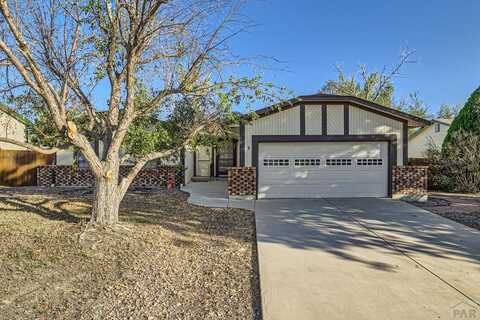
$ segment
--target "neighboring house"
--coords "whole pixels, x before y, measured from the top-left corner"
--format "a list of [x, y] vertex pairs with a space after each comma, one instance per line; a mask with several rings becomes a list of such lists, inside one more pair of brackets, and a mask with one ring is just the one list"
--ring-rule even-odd
[[[22, 119], [17, 116], [6, 107], [0, 104], [0, 137], [7, 138], [22, 142], [27, 142], [26, 127]], [[17, 145], [3, 142], [0, 142], [0, 149], [7, 150], [26, 150], [25, 148]]]
[[[210, 147], [201, 147], [185, 153], [185, 183], [198, 178], [209, 179], [226, 175], [229, 167], [256, 167], [246, 170], [245, 174], [229, 177], [230, 189], [250, 178], [256, 185], [254, 189], [258, 198], [304, 198], [327, 197], [384, 197], [392, 195], [392, 171], [394, 167], [406, 165], [408, 160], [408, 128], [430, 126], [430, 121], [355, 97], [333, 95], [317, 94], [297, 97], [280, 106], [272, 106], [256, 111], [256, 117], [245, 117], [246, 122], [238, 127], [239, 141], [224, 145], [220, 148]], [[249, 170], [254, 173], [254, 177], [248, 177]]]
[[420, 128], [413, 132], [409, 137], [409, 158], [417, 159], [426, 157], [426, 153], [430, 145], [433, 145], [437, 147], [441, 147], [446, 136], [453, 119], [433, 119], [431, 125]]

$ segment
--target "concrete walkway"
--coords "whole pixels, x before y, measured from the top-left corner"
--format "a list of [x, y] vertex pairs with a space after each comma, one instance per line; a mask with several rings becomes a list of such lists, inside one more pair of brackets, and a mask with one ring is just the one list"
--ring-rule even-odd
[[182, 188], [182, 191], [189, 193], [188, 203], [189, 203], [201, 206], [212, 207], [225, 207], [245, 209], [250, 210], [254, 210], [255, 204], [255, 200], [233, 199], [229, 199], [227, 185], [227, 181], [219, 180], [218, 181], [200, 182], [191, 182]]
[[256, 203], [257, 234], [263, 314], [265, 320], [304, 319], [480, 319], [480, 233], [456, 223], [405, 203], [386, 199], [329, 199], [303, 200], [261, 200]]

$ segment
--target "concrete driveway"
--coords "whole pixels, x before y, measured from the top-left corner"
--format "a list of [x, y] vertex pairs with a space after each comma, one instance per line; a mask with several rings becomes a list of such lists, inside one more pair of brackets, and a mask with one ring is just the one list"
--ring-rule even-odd
[[464, 226], [405, 203], [387, 199], [329, 199], [303, 200], [260, 200], [256, 202], [257, 234], [263, 313], [264, 320], [301, 319], [480, 319], [480, 233]]

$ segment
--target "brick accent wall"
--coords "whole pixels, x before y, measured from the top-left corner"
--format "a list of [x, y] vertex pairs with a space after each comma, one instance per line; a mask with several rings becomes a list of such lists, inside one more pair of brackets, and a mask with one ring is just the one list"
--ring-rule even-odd
[[228, 170], [228, 190], [229, 196], [254, 196], [256, 193], [256, 167], [233, 167]]
[[428, 185], [428, 166], [394, 166], [392, 174], [392, 193], [394, 198], [422, 201], [426, 201], [428, 195], [427, 191]]
[[[80, 168], [71, 166], [52, 165], [42, 166], [37, 169], [37, 186], [93, 186], [94, 182], [94, 176], [89, 168]], [[141, 187], [147, 187], [166, 186], [168, 181], [168, 177], [173, 175], [175, 179], [175, 186], [180, 186], [183, 182], [183, 170], [173, 166], [161, 166], [163, 167], [145, 168], [140, 171], [132, 183], [132, 186]], [[130, 171], [131, 167], [129, 166], [122, 166], [120, 169], [120, 175], [125, 176]]]

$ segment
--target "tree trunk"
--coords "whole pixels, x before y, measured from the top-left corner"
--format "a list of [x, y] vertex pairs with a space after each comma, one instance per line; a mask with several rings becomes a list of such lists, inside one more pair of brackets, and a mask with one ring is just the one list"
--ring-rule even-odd
[[118, 182], [118, 172], [112, 176], [104, 177], [97, 177], [95, 183], [95, 190], [92, 209], [91, 222], [96, 225], [113, 225], [119, 222], [119, 207], [122, 199], [119, 190], [117, 180]]

